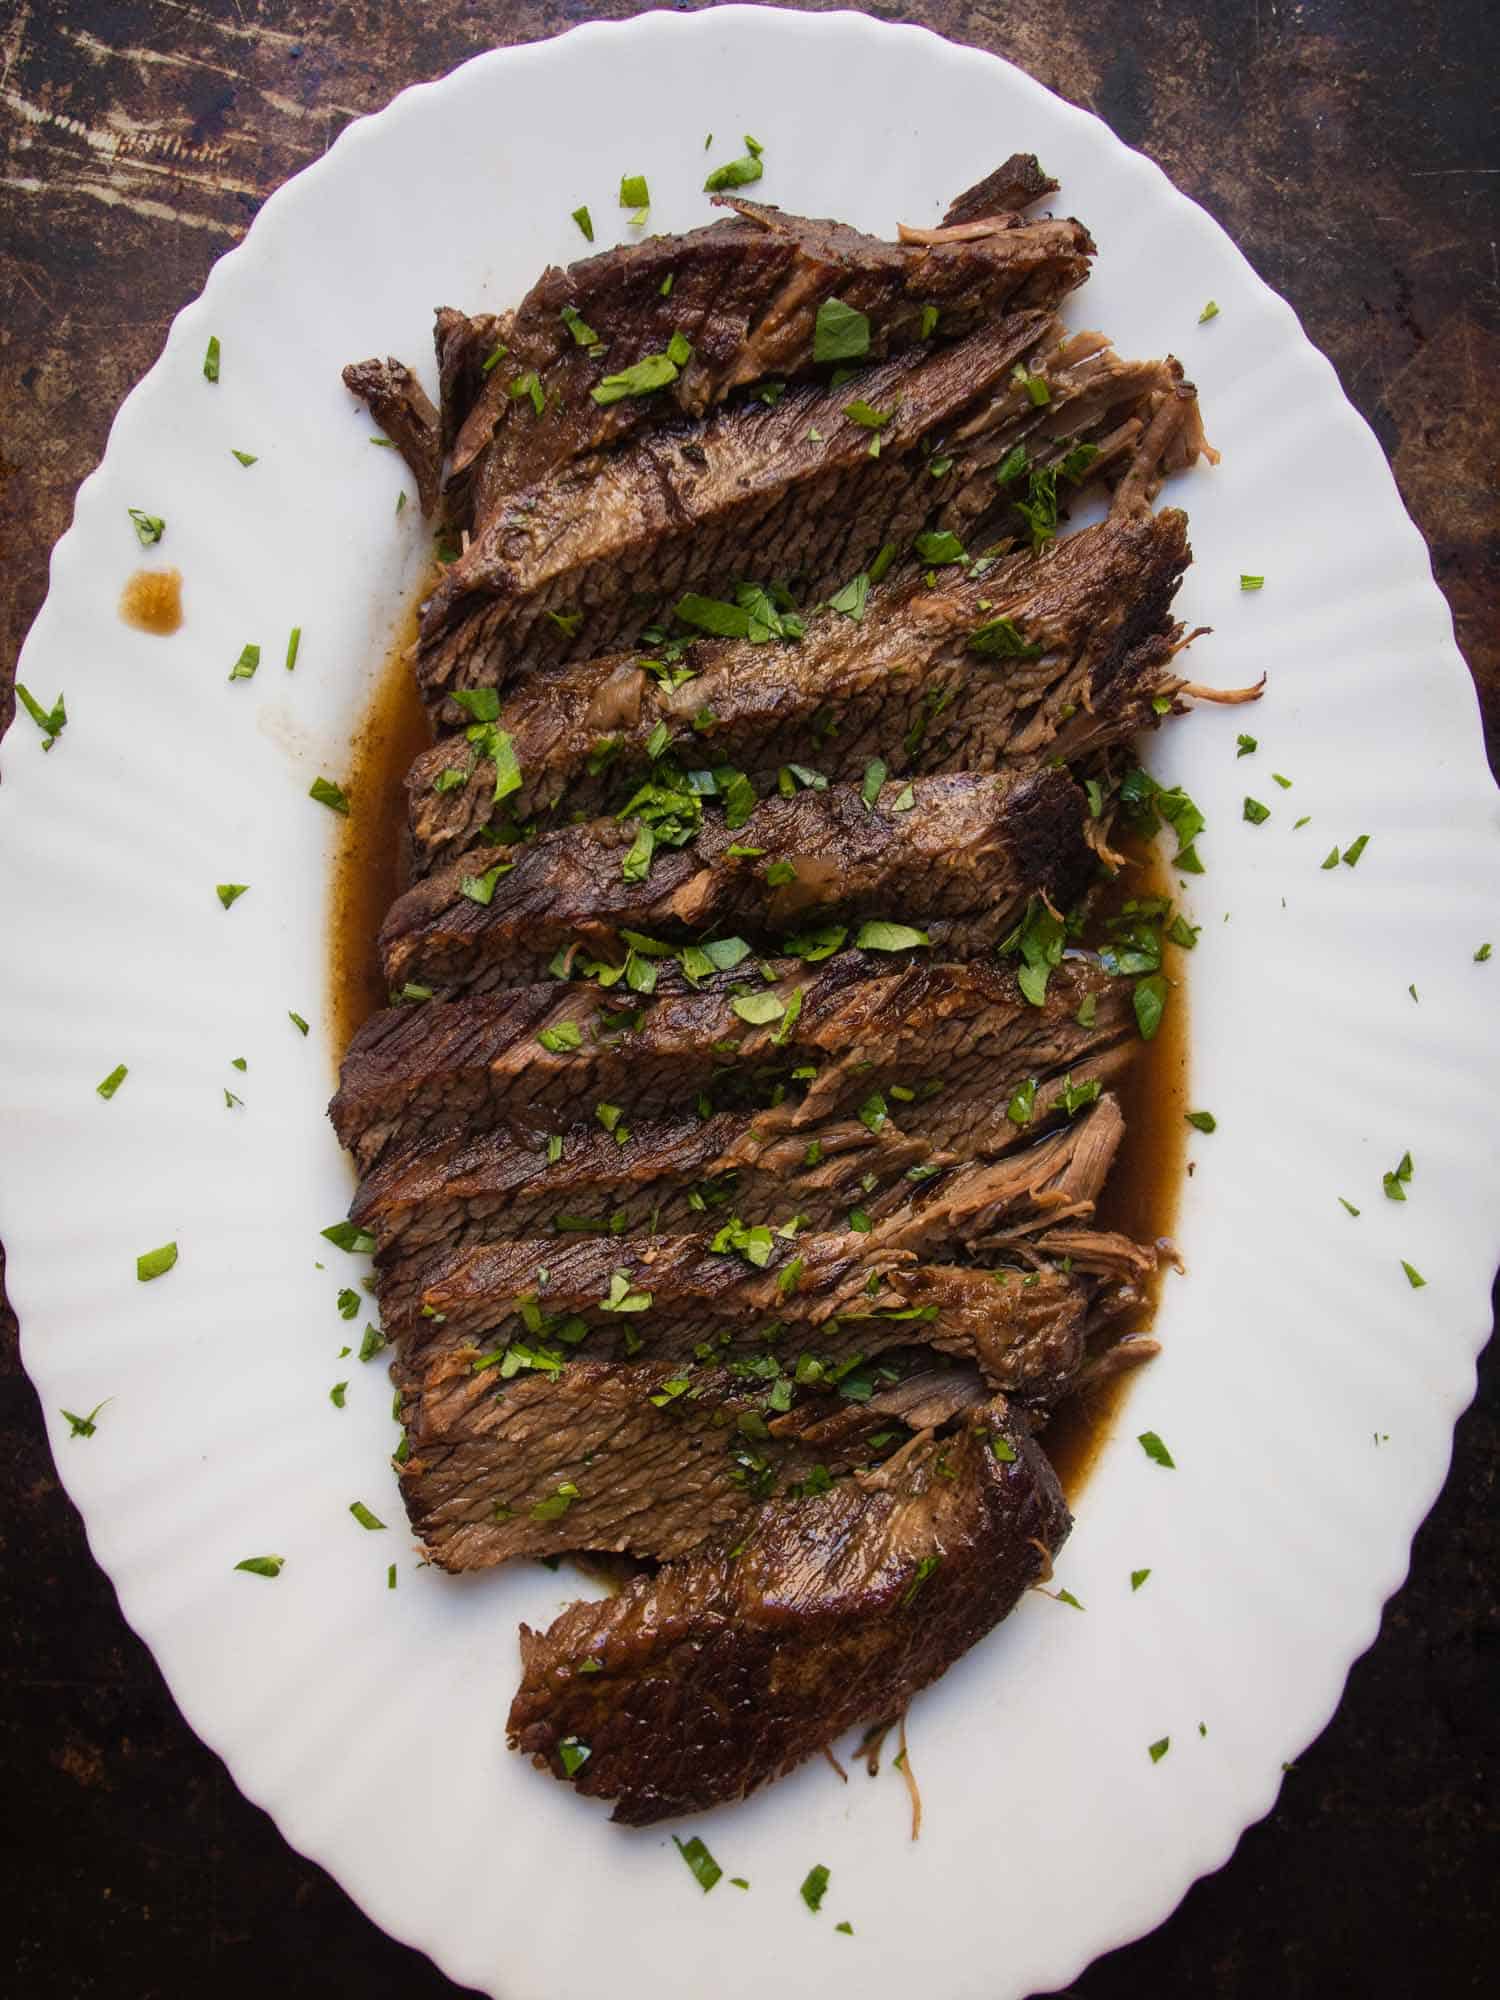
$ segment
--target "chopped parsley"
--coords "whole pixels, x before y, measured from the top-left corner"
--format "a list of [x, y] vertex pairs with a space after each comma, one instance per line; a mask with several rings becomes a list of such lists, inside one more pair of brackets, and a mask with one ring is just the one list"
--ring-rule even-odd
[[868, 572], [859, 572], [829, 600], [829, 608], [848, 617], [855, 623], [863, 621], [867, 602], [870, 580]]
[[[592, 399], [601, 406], [611, 405], [627, 397], [649, 394], [667, 386], [677, 378], [680, 365], [669, 351], [645, 356], [624, 370], [604, 377], [590, 392]], [[673, 341], [687, 347], [680, 335], [674, 334]], [[690, 354], [690, 348], [682, 357], [685, 362]]]
[[600, 344], [600, 336], [583, 318], [576, 308], [568, 302], [560, 308], [560, 316], [576, 344], [586, 349]]
[[1198, 323], [1203, 324], [1218, 316], [1220, 309], [1216, 302], [1211, 299], [1205, 303], [1198, 317]]
[[578, 1022], [567, 1019], [554, 1027], [544, 1027], [539, 1032], [537, 1038], [541, 1046], [550, 1053], [558, 1054], [581, 1048], [582, 1036]]
[[913, 546], [920, 559], [926, 564], [947, 564], [964, 561], [966, 551], [958, 537], [948, 531], [926, 531], [915, 536]]
[[[571, 218], [576, 224], [588, 242], [592, 243], [595, 239], [591, 216], [587, 205], [583, 205], [571, 212]], [[505, 349], [499, 349], [496, 354], [502, 353]]]
[[216, 884], [216, 893], [223, 907], [227, 910], [248, 890], [249, 885], [233, 883]]
[[1345, 849], [1340, 857], [1344, 865], [1352, 868], [1357, 865], [1370, 839], [1369, 834], [1361, 834], [1349, 847]]
[[1023, 390], [1029, 402], [1035, 407], [1043, 407], [1051, 402], [1050, 391], [1044, 377], [1029, 372], [1023, 364], [1018, 363], [1012, 371], [1012, 381]]
[[1474, 962], [1479, 963], [1487, 962], [1492, 957], [1492, 946], [1490, 942], [1485, 942], [1474, 951], [1473, 958]]
[[870, 327], [867, 315], [830, 296], [819, 305], [815, 319], [813, 357], [815, 363], [851, 361], [861, 359], [868, 353], [870, 342]]
[[24, 685], [18, 682], [14, 686], [17, 698], [44, 735], [43, 750], [49, 752], [68, 723], [63, 694], [59, 694], [51, 710], [45, 710]]
[[231, 669], [228, 677], [230, 681], [253, 679], [260, 661], [260, 648], [258, 644], [247, 643]]
[[363, 1363], [367, 1362], [384, 1349], [388, 1342], [383, 1332], [372, 1324], [366, 1324], [358, 1352], [358, 1359]]
[[1019, 1126], [1025, 1126], [1033, 1117], [1037, 1086], [1036, 1078], [1027, 1078], [1018, 1087], [1009, 1100], [1006, 1114], [1009, 1121]]
[[1153, 1764], [1159, 1763], [1168, 1752], [1170, 1745], [1170, 1737], [1164, 1737], [1148, 1746], [1148, 1753]]
[[1257, 591], [1264, 587], [1264, 576], [1242, 574], [1239, 580], [1241, 591]]
[[1338, 1196], [1340, 1203], [1352, 1217], [1358, 1217], [1361, 1213], [1360, 1209], [1356, 1207], [1342, 1196]]
[[337, 1308], [341, 1318], [351, 1320], [358, 1316], [361, 1301], [359, 1295], [353, 1288], [345, 1287], [340, 1290], [337, 1297]]
[[648, 184], [644, 175], [622, 175], [619, 191], [619, 207], [627, 209], [641, 209], [649, 206], [650, 198]]
[[220, 369], [221, 351], [219, 337], [211, 336], [208, 341], [202, 365], [203, 377], [210, 382], [217, 383], [220, 378]]
[[1383, 1191], [1388, 1199], [1404, 1202], [1406, 1199], [1405, 1184], [1411, 1180], [1413, 1172], [1412, 1156], [1409, 1151], [1404, 1153], [1396, 1169], [1385, 1173], [1382, 1179]]
[[1042, 650], [1039, 645], [1027, 642], [1013, 620], [1006, 616], [983, 623], [971, 633], [968, 642], [968, 650], [981, 656], [1026, 659], [1038, 658]]
[[319, 775], [310, 788], [308, 796], [341, 815], [348, 816], [350, 809], [350, 801], [341, 786]]
[[100, 1411], [110, 1399], [106, 1397], [85, 1416], [80, 1416], [63, 1408], [60, 1413], [70, 1425], [70, 1438], [87, 1438], [93, 1436], [98, 1428], [96, 1420]]
[[567, 1513], [574, 1500], [581, 1497], [578, 1487], [572, 1481], [563, 1481], [554, 1494], [538, 1502], [530, 1509], [531, 1517], [539, 1521], [559, 1519]]
[[1138, 1591], [1149, 1577], [1152, 1572], [1150, 1567], [1131, 1571], [1130, 1576], [1132, 1593]]
[[942, 1558], [936, 1554], [922, 1557], [900, 1601], [902, 1608], [908, 1607], [927, 1578], [935, 1572], [940, 1564]]
[[152, 516], [137, 508], [128, 508], [127, 512], [134, 526], [138, 539], [142, 546], [150, 546], [160, 542], [164, 534], [165, 522], [163, 518]]
[[329, 1391], [329, 1398], [333, 1406], [341, 1410], [345, 1408], [345, 1398], [348, 1384], [346, 1379], [335, 1384]]
[[257, 455], [246, 453], [240, 450], [231, 448], [231, 453], [242, 466], [248, 468], [258, 462]]
[[373, 1252], [376, 1246], [374, 1236], [346, 1220], [326, 1227], [320, 1233], [324, 1238], [338, 1248], [352, 1254], [364, 1254]]
[[[754, 183], [762, 177], [763, 169], [758, 144], [753, 150], [710, 171], [703, 185], [703, 191], [713, 193]], [[751, 144], [747, 135], [747, 148]]]
[[1056, 1600], [1081, 1611], [1085, 1611], [1086, 1607], [1076, 1597], [1073, 1593], [1065, 1588], [1059, 1588], [1055, 1594]]
[[171, 1270], [178, 1260], [178, 1247], [175, 1241], [137, 1256], [137, 1273], [138, 1281], [144, 1282], [156, 1279]]
[[722, 1870], [700, 1837], [694, 1835], [686, 1842], [673, 1835], [675, 1847], [705, 1893], [711, 1890], [721, 1878]]
[[305, 1038], [309, 1033], [309, 1023], [299, 1014], [292, 1010], [288, 1010], [288, 1018]]
[[1424, 1287], [1427, 1281], [1410, 1263], [1403, 1259], [1401, 1264], [1411, 1288], [1416, 1289]]
[[480, 876], [462, 876], [459, 887], [461, 896], [482, 906], [490, 906], [497, 881], [512, 870], [514, 863], [505, 862], [496, 864]]
[[566, 1776], [572, 1778], [588, 1759], [591, 1754], [591, 1747], [575, 1736], [569, 1736], [562, 1739], [559, 1744], [559, 1756]]
[[1175, 1463], [1168, 1449], [1158, 1434], [1153, 1431], [1148, 1431], [1139, 1435], [1138, 1441], [1147, 1455], [1154, 1463], [1167, 1469], [1175, 1469]]
[[863, 923], [855, 934], [854, 943], [857, 949], [891, 952], [913, 948], [930, 946], [930, 938], [927, 932], [907, 925], [881, 920], [872, 920]]
[[97, 1095], [106, 1100], [111, 1100], [128, 1075], [127, 1065], [119, 1064], [96, 1086]]
[[1206, 1111], [1190, 1111], [1185, 1114], [1186, 1122], [1201, 1132], [1211, 1133], [1216, 1130], [1217, 1122], [1213, 1113]]
[[1149, 972], [1143, 980], [1136, 980], [1136, 989], [1131, 997], [1136, 1009], [1136, 1022], [1143, 1042], [1149, 1042], [1162, 1024], [1162, 1015], [1166, 1010], [1166, 981], [1159, 972]]
[[1243, 817], [1245, 821], [1258, 825], [1270, 818], [1270, 809], [1263, 803], [1247, 795], [1243, 801]]
[[272, 1579], [278, 1578], [286, 1558], [278, 1555], [250, 1556], [236, 1563], [233, 1568], [238, 1572], [245, 1572]]
[[349, 1511], [358, 1523], [367, 1531], [382, 1530], [387, 1526], [362, 1502], [357, 1500], [349, 1504]]
[[1008, 1464], [1017, 1462], [1018, 1456], [1012, 1445], [1002, 1436], [997, 1434], [991, 1436], [989, 1441], [992, 1454], [999, 1462]]
[[1237, 737], [1237, 759], [1253, 753], [1259, 748], [1258, 739], [1247, 733], [1242, 732]]
[[800, 1887], [800, 1896], [810, 1911], [816, 1912], [820, 1909], [830, 1881], [830, 1870], [821, 1863], [811, 1868]]
[[637, 1313], [649, 1310], [652, 1303], [651, 1292], [633, 1289], [628, 1271], [616, 1270], [611, 1275], [609, 1292], [606, 1298], [597, 1302], [600, 1310], [618, 1313]]

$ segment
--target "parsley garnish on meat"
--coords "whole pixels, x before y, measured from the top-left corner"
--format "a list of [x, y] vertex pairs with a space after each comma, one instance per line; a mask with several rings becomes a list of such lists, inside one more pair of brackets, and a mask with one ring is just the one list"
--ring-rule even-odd
[[830, 296], [819, 305], [815, 319], [813, 357], [815, 363], [861, 360], [868, 352], [870, 343], [870, 327], [867, 315]]
[[891, 952], [930, 946], [931, 941], [927, 932], [911, 926], [884, 920], [870, 920], [861, 925], [855, 935], [854, 944], [857, 949]]

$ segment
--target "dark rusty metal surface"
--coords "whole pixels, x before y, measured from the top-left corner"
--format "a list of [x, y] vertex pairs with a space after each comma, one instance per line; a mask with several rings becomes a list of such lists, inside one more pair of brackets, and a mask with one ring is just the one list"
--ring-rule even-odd
[[[1385, 447], [1406, 503], [1426, 536], [1480, 695], [1493, 763], [1500, 748], [1500, 158], [1492, 0], [1199, 0], [1076, 0], [1066, 9], [920, 1], [871, 9], [1007, 55], [1063, 95], [1097, 112], [1223, 222], [1261, 274], [1291, 301]], [[47, 549], [68, 524], [76, 485], [101, 455], [113, 409], [158, 353], [168, 323], [280, 182], [318, 156], [347, 121], [483, 49], [638, 7], [430, 0], [418, 8], [287, 0], [78, 0], [11, 6], [0, 24], [0, 487], [6, 531], [0, 594], [0, 726], [8, 716], [15, 652], [45, 593]], [[9, 1318], [0, 1304], [0, 1570], [6, 1646], [0, 1753], [9, 1781], [3, 1837], [11, 1990], [26, 2000], [163, 1999], [455, 1993], [424, 1959], [385, 1939], [243, 1799], [178, 1717], [149, 1655], [124, 1625], [55, 1476]], [[1458, 1435], [1453, 1469], [1372, 1652], [1355, 1667], [1339, 1714], [1286, 1780], [1276, 1810], [1156, 1934], [1099, 1962], [1070, 1991], [1084, 2000], [1169, 1996], [1459, 1995], [1488, 1989], [1496, 1961], [1497, 1532], [1493, 1496], [1500, 1398], [1492, 1359]], [[482, 1881], [482, 1857], [466, 1856], [454, 1882], [460, 1896]], [[18, 1135], [5, 1135], [0, 1171], [14, 1170]], [[389, 1745], [395, 1811], [403, 1745]]]

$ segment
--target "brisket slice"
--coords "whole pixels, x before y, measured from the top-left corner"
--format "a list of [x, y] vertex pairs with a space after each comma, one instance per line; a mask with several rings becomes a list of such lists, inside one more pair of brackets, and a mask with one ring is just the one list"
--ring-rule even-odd
[[[982, 959], [956, 963], [844, 950], [817, 964], [781, 959], [766, 962], [772, 992], [784, 1010], [801, 993], [796, 1019], [747, 1024], [734, 1010], [733, 998], [767, 985], [754, 960], [702, 991], [660, 994], [653, 1001], [584, 983], [546, 983], [458, 1001], [385, 1009], [360, 1027], [346, 1055], [330, 1113], [337, 1134], [366, 1174], [384, 1157], [405, 1154], [450, 1134], [471, 1135], [504, 1124], [522, 1145], [591, 1120], [600, 1100], [620, 1106], [629, 1123], [682, 1114], [706, 1096], [711, 1110], [739, 1107], [768, 1110], [792, 1097], [794, 1125], [830, 1117], [876, 1088], [898, 1085], [925, 1093], [934, 1080], [994, 1074], [1000, 1064], [1017, 1077], [1049, 1075], [1092, 1046], [1074, 1017], [1091, 994], [1109, 1022], [1117, 1005], [1096, 961], [1070, 954], [1055, 971], [1040, 1009], [1022, 999], [1012, 969]], [[819, 1071], [812, 1080], [792, 1075], [811, 1064]]]
[[433, 511], [438, 495], [443, 449], [440, 417], [415, 375], [402, 362], [389, 358], [349, 364], [342, 370], [344, 384], [364, 402], [383, 431], [399, 451], [417, 481], [420, 504], [424, 514]]
[[[673, 417], [701, 419], [736, 390], [764, 380], [801, 378], [813, 367], [816, 312], [832, 296], [867, 317], [871, 361], [901, 352], [930, 336], [947, 341], [1020, 307], [1051, 309], [1087, 278], [1093, 246], [1081, 224], [1065, 220], [1025, 221], [1011, 212], [977, 217], [956, 241], [882, 242], [841, 223], [803, 218], [735, 196], [715, 201], [733, 216], [687, 235], [652, 237], [544, 273], [503, 325], [504, 354], [470, 402], [452, 444], [450, 499], [468, 499], [462, 523], [478, 533], [511, 497], [583, 455], [610, 448]], [[675, 335], [688, 343], [692, 353], [662, 390], [600, 404], [591, 393], [608, 378], [667, 350]], [[440, 353], [454, 338], [450, 323], [437, 334]]]
[[[1023, 210], [1057, 191], [1059, 184], [1042, 169], [1036, 155], [1018, 153], [1011, 156], [989, 175], [954, 199], [943, 216], [942, 228], [948, 229], [982, 220], [992, 215]], [[917, 238], [920, 232], [904, 228], [903, 238]]]
[[[738, 577], [798, 577], [814, 599], [845, 583], [888, 542], [899, 550], [934, 517], [967, 534], [995, 508], [997, 466], [1021, 444], [1036, 471], [1059, 465], [1078, 438], [1099, 446], [1092, 472], [1111, 473], [1130, 462], [1156, 408], [1174, 389], [1173, 363], [1121, 361], [1097, 335], [1067, 336], [1043, 314], [1022, 311], [937, 352], [914, 350], [873, 365], [836, 389], [795, 385], [770, 408], [758, 402], [715, 411], [703, 425], [670, 424], [615, 451], [581, 458], [513, 499], [449, 568], [424, 609], [416, 665], [419, 690], [443, 721], [465, 720], [446, 696], [453, 690], [501, 684], [527, 667], [600, 651], [640, 631], [652, 605], [671, 605], [684, 591], [721, 592]], [[845, 412], [858, 399], [890, 419], [876, 435]], [[1049, 403], [1034, 404], [1027, 382], [1044, 385]], [[948, 469], [935, 480], [929, 465], [934, 453]]]
[[888, 1381], [859, 1403], [821, 1392], [779, 1414], [760, 1383], [723, 1368], [684, 1372], [671, 1362], [571, 1363], [554, 1377], [533, 1374], [506, 1381], [466, 1348], [435, 1353], [400, 1398], [408, 1455], [398, 1471], [408, 1515], [431, 1560], [454, 1572], [580, 1548], [666, 1559], [689, 1552], [720, 1529], [747, 1526], [767, 1496], [822, 1469], [823, 1476], [846, 1473], [900, 1439], [899, 1425], [918, 1430], [943, 1424], [984, 1401], [987, 1393], [974, 1369], [916, 1354], [909, 1369], [882, 1363]]
[[630, 1582], [612, 1599], [572, 1604], [543, 1634], [521, 1626], [522, 1679], [507, 1721], [512, 1745], [587, 1795], [615, 1800], [614, 1819], [638, 1825], [736, 1800], [802, 1761], [855, 1725], [894, 1716], [1013, 1608], [1024, 1590], [1043, 1576], [1072, 1526], [1055, 1474], [1026, 1429], [998, 1401], [974, 1413], [957, 1439], [918, 1438], [885, 1465], [818, 1496], [769, 1503], [747, 1539], [728, 1532], [710, 1550]]
[[[812, 1236], [777, 1232], [754, 1253], [722, 1235], [732, 1212], [701, 1232], [655, 1238], [569, 1235], [490, 1243], [435, 1262], [420, 1294], [400, 1290], [401, 1266], [380, 1277], [382, 1322], [393, 1336], [441, 1332], [444, 1340], [486, 1338], [529, 1317], [522, 1307], [530, 1302], [550, 1318], [579, 1315], [586, 1329], [611, 1326], [631, 1352], [650, 1342], [650, 1352], [678, 1357], [694, 1352], [708, 1317], [754, 1325], [759, 1314], [832, 1317], [850, 1304], [870, 1278], [916, 1259], [989, 1244], [1029, 1243], [1031, 1234], [1087, 1221], [1123, 1137], [1124, 1123], [1116, 1098], [1105, 1093], [1090, 1110], [1029, 1146], [997, 1159], [960, 1163], [929, 1181], [896, 1183], [871, 1203], [868, 1228]], [[608, 1299], [618, 1282], [652, 1300], [622, 1331]]]
[[[681, 944], [734, 928], [759, 945], [808, 923], [888, 917], [919, 910], [933, 946], [960, 958], [979, 956], [1003, 938], [1034, 893], [1065, 909], [1075, 901], [1094, 871], [1083, 795], [1064, 770], [1049, 768], [1017, 778], [962, 773], [916, 780], [908, 807], [900, 781], [887, 783], [871, 805], [850, 785], [767, 799], [733, 832], [717, 819], [688, 847], [656, 852], [645, 881], [626, 880], [623, 866], [639, 831], [635, 821], [599, 820], [545, 834], [496, 863], [494, 848], [475, 849], [399, 897], [382, 924], [379, 941], [383, 972], [393, 992], [415, 982], [440, 997], [536, 980], [571, 945], [624, 958], [623, 930]], [[474, 900], [463, 884], [487, 882], [487, 901]], [[789, 866], [790, 879], [767, 881]]]
[[468, 315], [445, 306], [435, 313], [434, 344], [438, 366], [441, 434], [444, 454], [451, 452], [461, 427], [503, 356], [495, 352], [504, 345], [511, 326], [511, 316], [491, 314]]
[[[864, 1057], [842, 1063], [849, 1106], [809, 1123], [795, 1097], [765, 1111], [726, 1110], [703, 1118], [694, 1113], [630, 1124], [609, 1106], [610, 1130], [597, 1121], [541, 1140], [506, 1123], [475, 1136], [444, 1139], [385, 1161], [362, 1182], [349, 1214], [375, 1237], [384, 1283], [397, 1283], [396, 1266], [487, 1243], [550, 1234], [691, 1233], [732, 1211], [783, 1224], [798, 1215], [803, 1229], [844, 1228], [849, 1211], [875, 1212], [894, 1183], [928, 1179], [966, 1157], [994, 1158], [1022, 1144], [1083, 1091], [1117, 1083], [1132, 1060], [1135, 1031], [1129, 988], [1117, 982], [1095, 994], [1097, 1013], [1087, 1029], [1057, 1004], [1036, 1012], [1035, 1032], [913, 1090]], [[1024, 1084], [1035, 1094], [1024, 1120], [1016, 1094]]]
[[[862, 623], [829, 611], [813, 619], [801, 644], [771, 647], [737, 639], [701, 641], [686, 656], [695, 677], [670, 688], [626, 652], [522, 676], [508, 688], [502, 715], [523, 780], [504, 808], [516, 820], [555, 805], [592, 812], [629, 797], [653, 754], [676, 753], [690, 765], [727, 763], [744, 770], [762, 791], [774, 785], [780, 767], [801, 763], [831, 781], [859, 779], [871, 757], [883, 757], [893, 773], [1034, 768], [1058, 756], [1074, 764], [1155, 724], [1181, 684], [1171, 665], [1183, 629], [1171, 620], [1170, 603], [1191, 556], [1180, 511], [1113, 516], [1039, 553], [1020, 553], [994, 566], [942, 569], [933, 589], [919, 576], [871, 590]], [[411, 867], [420, 876], [477, 842], [494, 815], [495, 766], [463, 737], [448, 736], [418, 756], [406, 781]]]

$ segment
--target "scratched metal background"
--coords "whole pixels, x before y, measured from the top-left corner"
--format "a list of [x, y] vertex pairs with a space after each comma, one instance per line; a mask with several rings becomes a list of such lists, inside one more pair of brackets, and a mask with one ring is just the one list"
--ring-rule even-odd
[[[1138, 0], [1074, 0], [1069, 9], [916, 0], [867, 9], [997, 51], [1100, 115], [1222, 221], [1266, 279], [1291, 300], [1385, 446], [1407, 505], [1425, 532], [1484, 706], [1492, 764], [1500, 747], [1500, 112], [1494, 0]], [[170, 319], [279, 183], [320, 154], [346, 122], [482, 49], [641, 9], [550, 0], [426, 0], [418, 7], [241, 0], [0, 6], [0, 729], [9, 720], [15, 652], [45, 593], [47, 559], [120, 400], [155, 357]], [[0, 1293], [0, 1589], [5, 1647], [0, 1756], [8, 1780], [0, 1853], [10, 1990], [25, 2000], [217, 2000], [455, 1993], [425, 1960], [380, 1936], [322, 1873], [293, 1855], [180, 1722], [150, 1658], [124, 1625], [57, 1482]], [[1158, 1933], [1099, 1962], [1070, 1990], [1081, 2000], [1134, 2000], [1139, 1994], [1292, 2000], [1488, 1991], [1500, 1953], [1495, 1882], [1500, 1543], [1493, 1501], [1500, 1391], [1489, 1359], [1441, 1501], [1417, 1540], [1412, 1570], [1331, 1726], [1288, 1778], [1276, 1811]], [[15, 1135], [2, 1136], [0, 1172], [18, 1157]]]

